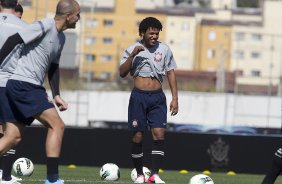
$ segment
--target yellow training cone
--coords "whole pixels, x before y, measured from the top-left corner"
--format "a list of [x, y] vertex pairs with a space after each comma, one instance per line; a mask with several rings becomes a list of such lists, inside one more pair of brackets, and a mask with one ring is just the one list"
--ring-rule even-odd
[[205, 170], [201, 173], [208, 175], [212, 174], [211, 173], [209, 170]]
[[183, 174], [187, 174], [189, 172], [186, 170], [180, 170], [180, 172], [178, 173]]
[[237, 174], [233, 171], [230, 171], [226, 173], [228, 175], [233, 176], [231, 175], [235, 175]]
[[76, 165], [72, 164], [71, 164], [67, 167], [71, 169], [77, 168], [76, 167]]

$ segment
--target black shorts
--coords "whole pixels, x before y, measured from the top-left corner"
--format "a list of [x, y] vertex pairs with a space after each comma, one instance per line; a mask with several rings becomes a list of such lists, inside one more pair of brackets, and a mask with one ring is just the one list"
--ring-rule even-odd
[[162, 89], [153, 91], [146, 91], [135, 88], [134, 88], [131, 93], [128, 109], [128, 127], [130, 130], [137, 131], [143, 131], [148, 129], [148, 125], [151, 128], [166, 128], [167, 124], [167, 110], [166, 97]]
[[41, 86], [26, 82], [14, 80], [9, 80], [6, 87], [8, 99], [12, 109], [15, 109], [16, 113], [14, 113], [14, 117], [21, 116], [22, 116], [27, 119], [32, 118], [36, 115], [50, 108], [54, 108], [54, 104], [53, 104], [52, 100], [49, 99], [45, 89], [43, 86]]
[[10, 122], [16, 122], [16, 120], [14, 116], [11, 108], [7, 97], [6, 94], [6, 88], [4, 87], [0, 87], [0, 121], [1, 123]]

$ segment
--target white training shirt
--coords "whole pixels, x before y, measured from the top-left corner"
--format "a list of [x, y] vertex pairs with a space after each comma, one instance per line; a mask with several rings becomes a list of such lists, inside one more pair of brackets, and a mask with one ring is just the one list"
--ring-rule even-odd
[[[29, 25], [28, 24], [16, 16], [12, 14], [6, 13], [0, 13], [0, 50], [8, 37], [14, 34], [20, 30], [21, 30]], [[2, 71], [2, 69], [0, 69], [0, 87], [5, 87], [8, 80], [12, 74], [8, 72]], [[10, 69], [11, 71], [15, 69], [16, 66], [12, 66], [11, 64]], [[19, 47], [17, 47], [11, 52], [15, 52], [17, 51]]]
[[151, 48], [147, 48], [139, 41], [137, 41], [137, 42], [128, 47], [123, 54], [123, 56], [120, 62], [121, 65], [125, 62], [136, 46], [143, 46], [145, 50], [140, 52], [134, 57], [131, 68], [130, 73], [135, 79], [136, 76], [147, 77], [153, 77], [157, 78], [162, 84], [163, 80], [162, 77], [166, 75], [166, 72], [176, 68], [177, 66], [172, 53], [170, 49], [166, 44], [159, 42], [153, 47]]
[[[65, 36], [63, 32], [58, 32], [53, 18], [48, 18], [36, 22], [31, 25], [26, 29], [18, 32], [24, 41], [24, 42], [29, 44], [25, 45], [22, 51], [21, 57], [17, 61], [11, 57], [8, 62], [18, 62], [16, 69], [11, 73], [13, 73], [10, 79], [28, 82], [37, 85], [43, 85], [44, 80], [50, 66], [51, 62], [58, 64], [60, 59], [61, 54], [65, 41]], [[32, 42], [31, 41], [41, 36], [42, 37]], [[42, 36], [43, 32], [45, 34]]]

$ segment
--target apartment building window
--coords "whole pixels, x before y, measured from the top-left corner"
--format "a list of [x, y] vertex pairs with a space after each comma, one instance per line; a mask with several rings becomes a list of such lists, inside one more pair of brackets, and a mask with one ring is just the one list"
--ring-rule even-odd
[[251, 52], [251, 58], [253, 59], [257, 59], [261, 58], [261, 53], [259, 52], [253, 51], [255, 52]]
[[252, 40], [257, 41], [261, 41], [262, 39], [262, 35], [260, 34], [253, 34], [251, 35], [252, 39]]
[[251, 72], [251, 76], [256, 77], [260, 77], [261, 76], [261, 72], [258, 70], [252, 70]]
[[209, 49], [207, 52], [207, 58], [210, 59], [214, 58], [215, 56], [215, 50], [213, 49]]
[[236, 59], [244, 59], [244, 51], [240, 50], [236, 50], [238, 51], [235, 51], [234, 56]]
[[112, 56], [110, 55], [102, 55], [101, 57], [101, 61], [106, 62], [108, 62], [112, 60]]
[[108, 19], [104, 20], [104, 25], [105, 27], [109, 27], [113, 26], [113, 21]]
[[87, 27], [94, 28], [92, 27], [97, 27], [98, 25], [98, 21], [95, 19], [90, 19], [90, 18], [86, 20], [86, 23]]
[[235, 33], [236, 42], [237, 41], [241, 41], [245, 39], [245, 33], [239, 32]]
[[96, 39], [97, 38], [93, 37], [90, 36], [86, 38], [85, 41], [86, 45], [94, 45], [96, 43]]
[[212, 31], [211, 30], [208, 34], [208, 39], [211, 40], [215, 40], [216, 38], [216, 32]]
[[104, 37], [106, 38], [103, 38], [103, 43], [106, 44], [112, 44], [112, 38], [108, 37]]
[[94, 62], [96, 60], [96, 56], [93, 54], [86, 54], [86, 58], [87, 62]]

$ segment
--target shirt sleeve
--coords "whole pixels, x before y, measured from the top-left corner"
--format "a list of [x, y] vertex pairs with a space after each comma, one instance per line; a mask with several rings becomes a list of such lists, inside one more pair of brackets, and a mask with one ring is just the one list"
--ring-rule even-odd
[[50, 21], [47, 20], [49, 19], [42, 19], [44, 20], [37, 21], [28, 26], [24, 29], [18, 32], [21, 37], [23, 40], [25, 44], [27, 44], [37, 39], [42, 37], [46, 32], [50, 30], [51, 26]]
[[165, 70], [168, 71], [178, 68], [177, 67], [175, 60], [173, 56], [173, 54], [169, 47], [168, 46], [167, 54], [165, 60]]
[[121, 66], [128, 58], [130, 54], [129, 50], [127, 48], [123, 53], [120, 63]]
[[61, 31], [60, 35], [59, 40], [60, 38], [60, 49], [56, 58], [52, 61], [51, 60], [52, 63], [59, 64], [61, 55], [65, 42], [65, 36]]

